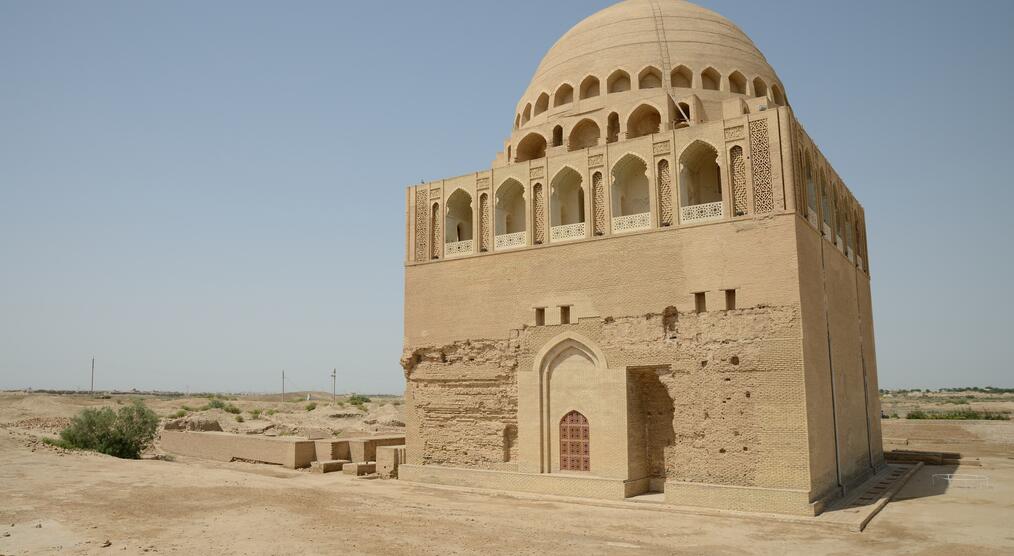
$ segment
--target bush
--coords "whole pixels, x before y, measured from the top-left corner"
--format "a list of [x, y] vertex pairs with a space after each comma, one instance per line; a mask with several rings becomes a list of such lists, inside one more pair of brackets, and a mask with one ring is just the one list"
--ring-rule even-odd
[[908, 419], [930, 419], [953, 420], [1010, 420], [1010, 414], [1006, 412], [978, 411], [967, 409], [959, 409], [959, 410], [940, 412], [928, 412], [917, 410], [910, 412], [907, 416]]
[[305, 405], [305, 407], [306, 411], [312, 411], [316, 409], [317, 405], [314, 401]]
[[261, 416], [262, 410], [258, 408], [255, 409], [248, 411], [253, 419], [257, 419]]
[[245, 422], [244, 421], [244, 419], [242, 415], [236, 415], [235, 418], [236, 422], [241, 423]]
[[187, 415], [187, 411], [183, 409], [179, 409], [174, 415], [176, 418], [180, 418], [185, 416]]
[[226, 404], [222, 400], [216, 399], [212, 399], [209, 403], [204, 406], [204, 410], [215, 409], [226, 409]]
[[237, 415], [241, 413], [241, 410], [237, 407], [232, 404], [226, 404], [222, 409], [228, 413]]
[[184, 405], [181, 406], [181, 409], [187, 411], [192, 411], [192, 408], [184, 404]]
[[371, 401], [369, 397], [357, 394], [353, 394], [347, 398], [348, 403], [355, 405], [360, 406]]
[[85, 409], [72, 420], [70, 425], [61, 432], [59, 444], [61, 447], [91, 450], [121, 458], [137, 459], [142, 451], [150, 445], [156, 433], [158, 425], [158, 416], [141, 402], [136, 400], [132, 404], [121, 408], [116, 413], [111, 408]]
[[275, 415], [277, 412], [277, 410], [273, 409], [269, 409], [264, 413], [269, 416]]

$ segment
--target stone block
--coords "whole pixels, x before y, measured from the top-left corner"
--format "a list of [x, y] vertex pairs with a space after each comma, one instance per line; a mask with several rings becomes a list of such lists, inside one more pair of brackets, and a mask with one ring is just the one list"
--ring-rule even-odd
[[377, 458], [376, 461], [376, 468], [378, 475], [382, 478], [397, 478], [397, 470], [399, 465], [405, 462], [406, 447], [403, 444], [398, 446], [381, 446], [376, 449]]
[[358, 476], [366, 475], [376, 472], [376, 464], [373, 462], [360, 462], [358, 463], [345, 463], [342, 468], [343, 473]]
[[322, 461], [315, 461], [311, 463], [311, 472], [318, 473], [326, 473], [342, 471], [344, 465], [351, 462], [347, 460], [326, 460]]

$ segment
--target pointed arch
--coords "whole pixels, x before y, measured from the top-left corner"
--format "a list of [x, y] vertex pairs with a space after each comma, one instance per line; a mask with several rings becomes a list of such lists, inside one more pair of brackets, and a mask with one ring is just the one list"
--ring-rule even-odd
[[607, 93], [615, 93], [627, 91], [631, 90], [631, 84], [630, 75], [624, 70], [619, 69], [610, 74], [607, 80]]
[[538, 133], [533, 132], [525, 136], [518, 144], [515, 152], [516, 156], [515, 162], [522, 162], [541, 158], [545, 157], [547, 142], [545, 137]]
[[538, 97], [534, 106], [533, 117], [537, 116], [547, 111], [549, 107], [549, 93], [543, 92]]
[[701, 88], [708, 90], [720, 90], [721, 75], [716, 69], [709, 67], [701, 72]]
[[[713, 145], [701, 140], [696, 140], [684, 149], [679, 158], [679, 178], [681, 207], [688, 207], [713, 203], [722, 201], [721, 172], [718, 160], [718, 151]], [[685, 213], [682, 219], [687, 220]]]
[[600, 96], [600, 81], [596, 76], [590, 75], [582, 80], [579, 90], [579, 99], [585, 99]]
[[583, 335], [572, 331], [566, 331], [554, 337], [544, 344], [533, 359], [534, 364], [533, 370], [541, 376], [544, 376], [552, 370], [552, 364], [556, 362], [569, 350], [574, 350], [588, 359], [596, 370], [607, 370], [608, 364], [605, 353], [593, 342]]
[[532, 107], [531, 103], [528, 103], [522, 112], [521, 123], [522, 126], [528, 123], [531, 119]]
[[551, 227], [585, 223], [585, 203], [582, 174], [570, 166], [565, 166], [554, 176], [550, 183], [551, 191], [550, 197]]
[[611, 172], [613, 179], [611, 190], [612, 204], [612, 213], [614, 220], [618, 217], [649, 213], [650, 209], [649, 197], [650, 193], [646, 162], [638, 156], [632, 153], [627, 153], [614, 164]]
[[597, 145], [600, 137], [601, 133], [598, 123], [588, 117], [580, 121], [573, 127], [568, 140], [568, 150], [572, 151], [590, 147]]
[[661, 125], [661, 115], [658, 109], [651, 104], [645, 103], [637, 107], [630, 115], [627, 120], [627, 138], [629, 139], [657, 133], [659, 133]]
[[607, 129], [606, 142], [610, 143], [618, 141], [620, 129], [619, 120], [619, 115], [615, 112], [611, 112], [607, 118]]
[[445, 243], [452, 243], [471, 240], [473, 236], [473, 211], [471, 195], [463, 189], [458, 188], [448, 197], [445, 206]]
[[773, 100], [777, 106], [787, 106], [787, 100], [785, 94], [780, 85], [776, 83], [771, 85], [771, 93]]
[[758, 98], [762, 98], [767, 96], [768, 91], [767, 86], [765, 82], [762, 78], [758, 77], [753, 80], [754, 96]]
[[563, 129], [561, 125], [557, 125], [553, 128], [552, 139], [552, 146], [555, 147], [563, 145]]
[[662, 88], [662, 75], [660, 70], [652, 66], [648, 66], [639, 72], [638, 77], [638, 89], [643, 89]]
[[680, 65], [671, 71], [670, 78], [672, 87], [677, 88], [692, 88], [693, 72], [686, 65]]
[[509, 178], [500, 184], [495, 193], [494, 235], [502, 235], [522, 232], [526, 230], [526, 217], [524, 187], [519, 181], [513, 178]]
[[746, 94], [747, 90], [747, 80], [745, 76], [738, 71], [733, 71], [729, 76], [729, 92], [737, 94]]
[[564, 83], [558, 87], [554, 95], [553, 107], [558, 107], [563, 105], [572, 103], [574, 90], [570, 84]]

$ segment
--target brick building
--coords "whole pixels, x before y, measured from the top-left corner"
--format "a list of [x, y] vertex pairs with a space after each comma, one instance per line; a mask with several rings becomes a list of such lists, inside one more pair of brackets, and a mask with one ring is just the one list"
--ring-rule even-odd
[[723, 16], [681, 0], [628, 0], [596, 13], [573, 27], [547, 53], [518, 104], [511, 133], [489, 169], [407, 188], [404, 366], [406, 379], [407, 461], [399, 473], [408, 480], [618, 499], [658, 491], [673, 504], [811, 514], [883, 466], [864, 211], [797, 121], [781, 81], [747, 36]]

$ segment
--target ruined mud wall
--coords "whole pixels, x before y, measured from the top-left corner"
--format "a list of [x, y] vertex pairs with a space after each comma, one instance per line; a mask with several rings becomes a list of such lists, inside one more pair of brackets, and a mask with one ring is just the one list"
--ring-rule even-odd
[[533, 367], [538, 350], [567, 329], [595, 341], [606, 355], [610, 368], [629, 373], [628, 396], [630, 469], [632, 477], [664, 477], [668, 480], [712, 484], [809, 489], [806, 424], [801, 365], [801, 327], [798, 306], [762, 307], [679, 314], [673, 307], [644, 315], [582, 319], [576, 324], [526, 327], [511, 340], [470, 342], [420, 349], [405, 355], [410, 400], [409, 445], [422, 448], [409, 456], [416, 463], [510, 469], [515, 441], [503, 435], [517, 423], [516, 369]]
[[511, 340], [471, 340], [443, 346], [422, 347], [405, 353], [402, 362], [406, 378], [406, 443], [413, 448], [407, 452], [408, 464], [431, 464], [511, 470], [517, 467], [517, 392], [516, 371], [519, 342], [516, 338]]

